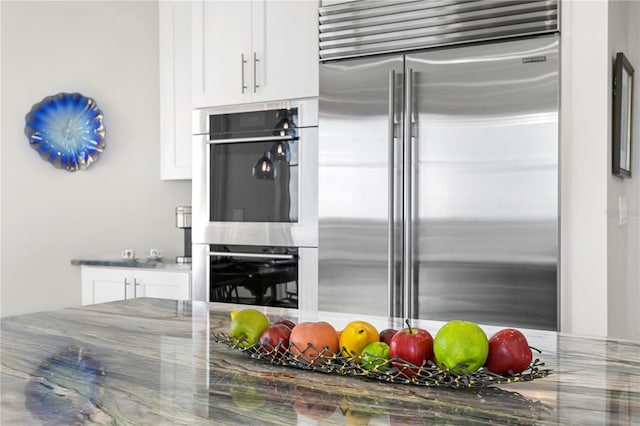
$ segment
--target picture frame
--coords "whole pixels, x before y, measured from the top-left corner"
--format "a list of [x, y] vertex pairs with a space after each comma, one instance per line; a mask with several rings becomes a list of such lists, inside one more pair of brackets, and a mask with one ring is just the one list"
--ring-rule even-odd
[[613, 132], [612, 173], [616, 176], [623, 178], [631, 176], [632, 132], [632, 120], [634, 69], [623, 52], [617, 52], [615, 60], [613, 82]]

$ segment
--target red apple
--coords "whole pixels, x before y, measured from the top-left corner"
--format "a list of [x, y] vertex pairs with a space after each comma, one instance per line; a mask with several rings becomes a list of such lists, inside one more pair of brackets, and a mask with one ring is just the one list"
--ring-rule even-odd
[[519, 330], [508, 328], [499, 331], [492, 336], [489, 340], [489, 351], [485, 366], [490, 372], [502, 375], [506, 375], [510, 372], [519, 373], [523, 371], [530, 365], [532, 358], [532, 352], [529, 346], [526, 338]]
[[379, 334], [380, 340], [380, 341], [390, 345], [391, 340], [393, 336], [397, 333], [397, 330], [390, 328], [382, 330]]
[[280, 318], [273, 323], [274, 324], [281, 324], [285, 325], [291, 329], [296, 325], [294, 322], [288, 319], [284, 318]]
[[433, 338], [429, 332], [423, 329], [408, 327], [397, 332], [390, 341], [390, 356], [392, 360], [392, 365], [407, 377], [412, 377], [418, 372], [417, 368], [409, 367], [400, 360], [406, 361], [419, 367], [428, 361], [433, 359]]
[[271, 352], [277, 347], [277, 353], [284, 354], [289, 345], [289, 338], [292, 330], [287, 326], [283, 324], [272, 324], [266, 328], [260, 336], [259, 340], [260, 348], [263, 353], [269, 354], [275, 357], [276, 353]]

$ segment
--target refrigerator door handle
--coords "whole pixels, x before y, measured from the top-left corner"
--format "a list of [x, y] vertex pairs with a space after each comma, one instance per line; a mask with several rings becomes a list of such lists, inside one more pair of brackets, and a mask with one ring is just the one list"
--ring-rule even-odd
[[407, 68], [405, 77], [404, 140], [403, 201], [404, 220], [403, 221], [403, 257], [404, 261], [403, 268], [404, 275], [403, 284], [403, 305], [404, 317], [409, 319], [414, 318], [413, 305], [413, 218], [412, 210], [413, 208], [413, 157], [412, 153], [413, 145], [412, 123], [413, 85], [413, 69]]
[[396, 273], [395, 268], [395, 205], [394, 201], [395, 183], [395, 115], [395, 78], [396, 74], [394, 70], [389, 70], [388, 93], [388, 248], [388, 317], [392, 318], [400, 315], [402, 313], [396, 311], [395, 277]]

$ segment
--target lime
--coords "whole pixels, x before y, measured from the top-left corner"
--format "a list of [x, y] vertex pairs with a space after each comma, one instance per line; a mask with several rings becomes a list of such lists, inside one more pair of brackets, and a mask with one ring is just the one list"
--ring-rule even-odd
[[447, 323], [440, 329], [436, 335], [433, 348], [435, 357], [439, 365], [447, 368], [456, 374], [462, 374], [474, 371], [483, 366], [487, 358], [489, 349], [488, 339], [485, 333], [476, 323], [460, 320], [454, 320]]
[[389, 364], [390, 356], [390, 350], [389, 345], [383, 342], [371, 342], [362, 349], [361, 355], [362, 367], [368, 370], [373, 370], [384, 371], [388, 370], [390, 363]]

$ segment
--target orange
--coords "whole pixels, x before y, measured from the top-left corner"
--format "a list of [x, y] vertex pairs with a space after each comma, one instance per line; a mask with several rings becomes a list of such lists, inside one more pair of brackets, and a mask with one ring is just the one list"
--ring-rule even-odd
[[298, 358], [303, 360], [312, 364], [317, 363], [324, 364], [339, 351], [339, 342], [338, 335], [334, 327], [330, 324], [323, 321], [318, 322], [302, 322], [296, 325], [292, 330], [289, 339], [290, 345], [289, 349], [292, 355], [298, 355]]
[[346, 325], [341, 334], [339, 341], [339, 345], [342, 355], [348, 357], [359, 356], [365, 346], [366, 346], [370, 343], [379, 341], [379, 334], [376, 328], [371, 324], [365, 321], [353, 321]]

